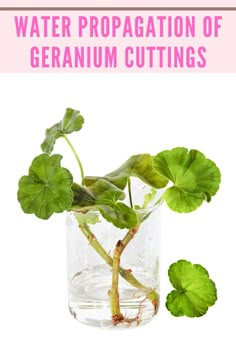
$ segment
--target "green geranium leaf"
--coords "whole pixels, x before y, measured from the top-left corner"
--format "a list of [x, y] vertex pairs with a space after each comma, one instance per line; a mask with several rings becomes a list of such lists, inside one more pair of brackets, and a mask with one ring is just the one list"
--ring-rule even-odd
[[144, 202], [142, 206], [142, 210], [143, 209], [147, 208], [149, 204], [153, 201], [157, 194], [157, 190], [155, 188], [151, 188], [150, 192], [144, 195]]
[[103, 177], [85, 177], [84, 182], [87, 186], [91, 186], [93, 184], [99, 179], [103, 178], [117, 186], [119, 188], [124, 189], [127, 184], [128, 178], [132, 176], [141, 179], [145, 183], [157, 189], [165, 187], [168, 183], [168, 179], [167, 179], [156, 172], [156, 171], [153, 167], [153, 157], [148, 154], [141, 154], [132, 156], [119, 168]]
[[98, 209], [106, 220], [113, 223], [117, 227], [122, 229], [125, 228], [130, 229], [137, 225], [137, 219], [136, 214], [133, 209], [132, 209], [123, 203], [117, 201], [125, 198], [125, 193], [121, 190], [111, 183], [103, 179], [96, 181], [91, 188], [94, 193], [95, 193], [96, 197], [96, 201], [95, 203]]
[[19, 180], [18, 199], [24, 212], [29, 214], [33, 214], [42, 219], [47, 219], [54, 213], [59, 213], [71, 207], [73, 199], [73, 193], [71, 188], [73, 180], [71, 173], [66, 169], [61, 167], [60, 163], [62, 158], [62, 155], [54, 155], [50, 156], [46, 154], [41, 154], [34, 159], [30, 167], [28, 176], [24, 176]]
[[173, 315], [177, 317], [181, 316], [194, 317], [199, 317], [205, 314], [210, 306], [214, 305], [217, 299], [217, 291], [214, 282], [210, 279], [207, 270], [198, 264], [193, 264], [185, 260], [181, 260], [170, 266], [168, 273], [170, 281], [176, 290], [175, 290], [168, 294], [166, 302], [166, 307], [171, 313]]
[[153, 159], [153, 165], [158, 173], [172, 181], [174, 185], [166, 190], [163, 196], [168, 206], [173, 210], [179, 212], [191, 212], [198, 208], [203, 202], [205, 200], [209, 202], [216, 193], [218, 191], [221, 178], [220, 171], [213, 161], [209, 160], [200, 152], [196, 150], [191, 150], [189, 151], [185, 148], [178, 147], [174, 149], [161, 152]]
[[124, 190], [127, 184], [127, 177], [119, 178], [121, 177], [111, 177], [103, 176], [105, 177], [93, 176], [85, 176], [83, 180], [83, 182], [87, 187], [91, 187], [94, 184], [99, 180], [101, 180], [101, 179], [111, 183], [117, 187], [118, 188]]
[[45, 133], [46, 136], [41, 146], [42, 151], [49, 154], [53, 151], [54, 145], [57, 139], [61, 136], [60, 131], [60, 124], [58, 123], [47, 129]]
[[108, 204], [115, 203], [119, 200], [121, 200], [125, 199], [125, 193], [120, 189], [111, 183], [103, 179], [99, 179], [96, 183], [92, 185], [90, 189], [94, 192], [97, 197], [96, 198], [96, 203], [98, 204], [102, 203], [103, 204]]
[[50, 128], [47, 129], [45, 135], [46, 135], [44, 140], [41, 146], [42, 151], [49, 154], [53, 151], [54, 145], [57, 139], [62, 136], [66, 134], [69, 134], [73, 132], [78, 131], [81, 129], [84, 122], [84, 120], [79, 111], [71, 109], [72, 108], [67, 108], [63, 119], [58, 123], [57, 123]]
[[81, 116], [80, 111], [71, 109], [72, 108], [67, 108], [63, 119], [60, 124], [61, 124], [61, 130], [62, 134], [70, 134], [73, 132], [79, 131], [82, 127], [84, 122], [84, 118]]
[[91, 206], [95, 205], [96, 197], [88, 188], [82, 186], [75, 183], [73, 183], [72, 189], [74, 194], [74, 197], [73, 201], [72, 206], [79, 208], [84, 207]]
[[135, 205], [134, 208], [136, 210], [136, 214], [138, 219], [140, 223], [144, 221], [152, 214], [152, 210], [147, 211], [146, 208], [148, 208], [150, 203], [153, 201], [157, 194], [157, 190], [152, 187], [150, 190], [150, 192], [144, 195], [144, 201], [142, 206], [140, 207], [139, 205]]
[[129, 229], [133, 228], [138, 223], [136, 214], [133, 209], [132, 209], [123, 203], [122, 202], [118, 202], [118, 203], [111, 205], [108, 204], [104, 205], [97, 205], [98, 210], [100, 211], [102, 215], [107, 221], [112, 223], [118, 228], [125, 229], [123, 228]]
[[95, 224], [100, 222], [99, 214], [93, 211], [89, 211], [85, 213], [79, 212], [75, 213], [75, 216], [79, 224]]
[[108, 174], [107, 177], [119, 178], [128, 178], [132, 176], [141, 179], [145, 183], [155, 188], [162, 188], [166, 186], [168, 182], [166, 178], [157, 173], [153, 166], [153, 159], [151, 155], [147, 154], [136, 155], [132, 156], [119, 168], [111, 173]]
[[136, 214], [133, 209], [130, 208], [123, 203], [118, 201], [125, 198], [125, 193], [120, 189], [111, 183], [103, 179], [100, 179], [89, 188], [84, 187], [77, 185], [73, 184], [74, 197], [73, 206], [73, 210], [78, 210], [81, 208], [85, 207], [88, 209], [95, 209], [99, 210], [103, 217], [109, 222], [113, 223], [116, 227], [121, 228], [125, 228], [130, 229], [137, 225], [138, 220]]

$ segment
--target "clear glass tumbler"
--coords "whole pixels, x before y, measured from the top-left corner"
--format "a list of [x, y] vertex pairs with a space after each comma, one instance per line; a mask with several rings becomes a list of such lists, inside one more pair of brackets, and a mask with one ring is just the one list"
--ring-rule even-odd
[[[96, 211], [90, 212], [90, 216], [94, 216], [94, 220], [100, 220], [93, 225], [79, 224], [77, 218], [77, 212], [69, 212], [67, 218], [68, 283], [69, 301], [69, 308], [72, 315], [79, 321], [90, 325], [107, 328], [124, 328], [137, 326], [149, 322], [157, 312], [159, 304], [159, 272], [160, 208], [160, 205], [136, 211], [138, 218], [143, 220], [138, 229], [130, 230], [134, 233], [133, 238], [121, 254], [118, 283], [120, 309], [124, 320], [116, 321], [112, 317], [111, 304], [112, 271], [114, 251], [118, 242], [123, 239], [129, 230], [118, 229], [112, 224], [108, 222]], [[143, 195], [146, 190], [142, 190]]]

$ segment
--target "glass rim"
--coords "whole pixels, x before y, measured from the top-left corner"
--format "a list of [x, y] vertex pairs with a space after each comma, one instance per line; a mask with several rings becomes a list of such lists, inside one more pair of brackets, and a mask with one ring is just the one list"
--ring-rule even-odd
[[163, 200], [158, 203], [158, 204], [144, 208], [138, 209], [132, 209], [138, 214], [139, 214], [147, 212], [151, 212], [158, 209], [163, 205], [164, 201]]
[[[137, 214], [146, 213], [151, 212], [158, 209], [163, 205], [164, 201], [162, 199], [158, 204], [144, 208], [137, 209], [133, 209], [133, 211]], [[84, 208], [81, 208], [81, 210], [77, 209], [79, 210], [68, 210], [67, 213], [81, 213], [85, 214], [86, 212], [99, 213], [100, 213], [98, 209], [94, 208], [95, 209], [86, 210], [82, 210]]]

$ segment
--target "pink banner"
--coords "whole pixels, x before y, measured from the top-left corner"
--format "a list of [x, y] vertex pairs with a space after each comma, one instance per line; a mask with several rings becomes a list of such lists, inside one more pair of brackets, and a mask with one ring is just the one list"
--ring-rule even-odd
[[236, 43], [234, 37], [236, 30], [236, 11], [219, 12], [215, 11], [187, 11], [183, 12], [163, 11], [138, 11], [120, 12], [108, 11], [104, 12], [84, 11], [31, 11], [25, 12], [6, 11], [0, 13], [0, 46], [1, 50], [0, 63], [0, 72], [236, 72]]
[[28, 6], [32, 7], [45, 6], [49, 7], [53, 6], [60, 7], [68, 7], [72, 6], [77, 7], [85, 6], [86, 7], [90, 6], [99, 7], [105, 6], [110, 7], [124, 6], [135, 7], [151, 6], [154, 7], [179, 7], [183, 6], [188, 7], [199, 7], [201, 6], [206, 7], [210, 6], [212, 7], [221, 6], [228, 7], [232, 6], [236, 6], [235, 0], [178, 0], [144, 0], [146, 1], [140, 0], [133, 1], [121, 0], [112, 1], [108, 0], [99, 0], [99, 2], [96, 0], [67, 0], [66, 2], [63, 0], [40, 0], [32, 2], [32, 0], [1, 0], [1, 7], [19, 6], [22, 7]]

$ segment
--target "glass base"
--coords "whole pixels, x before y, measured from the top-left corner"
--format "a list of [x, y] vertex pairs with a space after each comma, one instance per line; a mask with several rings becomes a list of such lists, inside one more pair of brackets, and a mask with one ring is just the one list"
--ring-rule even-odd
[[[140, 290], [137, 290], [120, 277], [119, 282], [119, 290], [121, 311], [125, 318], [125, 320], [119, 324], [113, 325], [111, 317], [110, 302], [108, 293], [111, 288], [112, 273], [110, 268], [105, 265], [100, 265], [98, 266], [84, 269], [83, 271], [75, 274], [71, 282], [69, 289], [69, 308], [72, 315], [79, 321], [85, 324], [105, 328], [121, 328], [134, 327], [145, 324], [153, 318], [154, 314], [154, 309], [152, 304]], [[154, 281], [147, 276], [147, 273], [135, 271], [135, 275], [140, 282], [153, 289]]]

